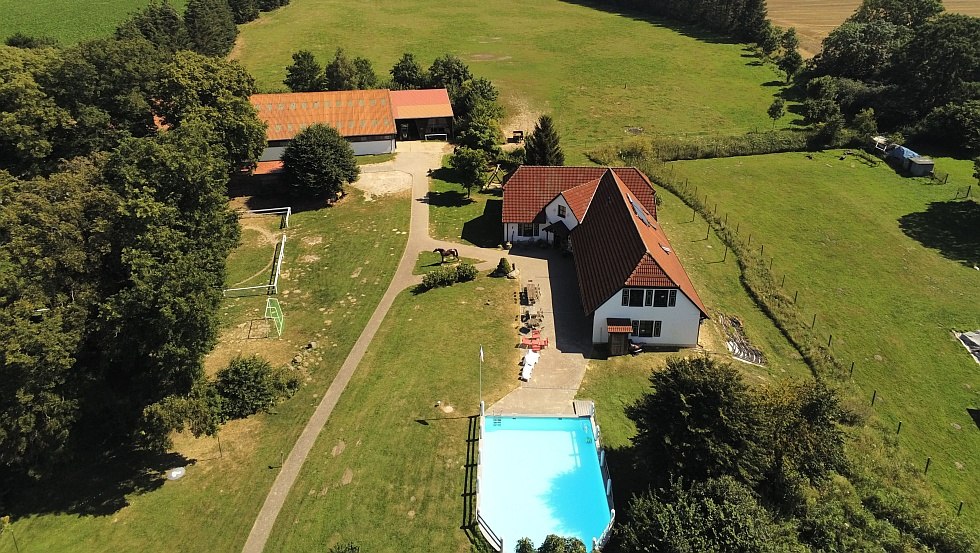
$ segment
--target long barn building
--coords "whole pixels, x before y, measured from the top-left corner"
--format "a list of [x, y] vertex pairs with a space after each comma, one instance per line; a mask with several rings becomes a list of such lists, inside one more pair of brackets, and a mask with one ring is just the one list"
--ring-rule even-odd
[[255, 94], [250, 99], [260, 119], [267, 124], [267, 146], [260, 158], [257, 174], [271, 173], [281, 168], [281, 158], [287, 144], [302, 130], [310, 125], [318, 123], [330, 125], [349, 141], [356, 155], [376, 155], [394, 152], [396, 140], [420, 139], [433, 134], [447, 137], [451, 134], [453, 113], [446, 89], [395, 91], [379, 89], [371, 90], [332, 91], [266, 94]]

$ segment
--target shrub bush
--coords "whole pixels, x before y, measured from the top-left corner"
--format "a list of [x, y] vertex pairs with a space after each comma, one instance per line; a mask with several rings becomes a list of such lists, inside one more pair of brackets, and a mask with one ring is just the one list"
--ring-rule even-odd
[[495, 270], [495, 274], [500, 275], [506, 275], [512, 272], [512, 268], [509, 262], [506, 257], [502, 257], [499, 262]]
[[475, 280], [478, 274], [476, 267], [472, 264], [462, 263], [457, 266], [455, 270], [455, 282], [465, 282]]
[[464, 282], [474, 280], [478, 274], [476, 267], [472, 264], [462, 263], [453, 267], [442, 267], [426, 274], [423, 276], [420, 291], [423, 291], [439, 287], [451, 286], [457, 282]]
[[281, 400], [291, 396], [298, 389], [299, 382], [297, 378], [291, 375], [283, 368], [273, 368], [269, 362], [257, 356], [247, 357], [238, 356], [231, 361], [227, 367], [218, 373], [215, 388], [222, 399], [221, 404], [222, 420], [244, 418], [259, 411], [268, 410]]

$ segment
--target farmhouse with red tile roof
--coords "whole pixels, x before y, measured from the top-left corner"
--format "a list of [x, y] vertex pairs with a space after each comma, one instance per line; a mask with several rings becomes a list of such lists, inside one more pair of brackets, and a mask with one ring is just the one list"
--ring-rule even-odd
[[655, 191], [646, 176], [634, 168], [568, 167], [521, 166], [504, 185], [503, 226], [505, 241], [514, 242], [543, 240], [573, 250], [581, 300], [585, 313], [593, 318], [593, 343], [609, 343], [612, 353], [625, 352], [626, 341], [659, 346], [687, 347], [697, 345], [701, 320], [707, 317], [706, 310], [656, 217]]

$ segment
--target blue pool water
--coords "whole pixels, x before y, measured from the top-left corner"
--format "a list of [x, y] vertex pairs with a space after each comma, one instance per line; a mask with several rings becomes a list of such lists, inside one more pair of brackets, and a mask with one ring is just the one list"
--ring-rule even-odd
[[484, 434], [481, 446], [481, 469], [478, 511], [485, 522], [504, 542], [503, 551], [513, 551], [516, 541], [523, 537], [529, 537], [537, 547], [548, 534], [579, 538], [591, 551], [593, 538], [599, 539], [611, 519], [591, 419], [583, 417], [548, 418], [542, 417], [501, 417], [487, 416], [484, 421]]

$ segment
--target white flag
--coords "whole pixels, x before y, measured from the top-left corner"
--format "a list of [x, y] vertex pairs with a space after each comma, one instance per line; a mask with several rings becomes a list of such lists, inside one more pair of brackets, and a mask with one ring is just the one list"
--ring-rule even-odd
[[480, 362], [483, 363], [484, 361], [484, 351], [482, 345], [480, 347]]

